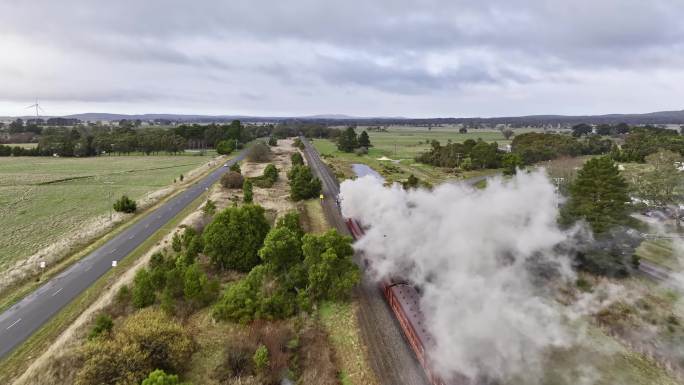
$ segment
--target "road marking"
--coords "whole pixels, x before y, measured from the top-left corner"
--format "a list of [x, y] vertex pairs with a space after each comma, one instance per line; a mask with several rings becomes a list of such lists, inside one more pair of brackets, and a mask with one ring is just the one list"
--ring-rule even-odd
[[86, 272], [92, 269], [93, 265], [92, 264], [88, 266], [84, 271], [86, 271]]
[[114, 254], [112, 253], [116, 252], [117, 249], [116, 248], [114, 249], [111, 251], [110, 250], [110, 254]]
[[6, 328], [6, 330], [8, 330], [14, 326], [21, 321], [21, 318], [19, 318], [19, 319]]
[[62, 288], [59, 289], [55, 292], [51, 295], [54, 296], [56, 295], [64, 289]]
[[135, 238], [135, 235], [132, 235], [127, 239], [131, 240]]

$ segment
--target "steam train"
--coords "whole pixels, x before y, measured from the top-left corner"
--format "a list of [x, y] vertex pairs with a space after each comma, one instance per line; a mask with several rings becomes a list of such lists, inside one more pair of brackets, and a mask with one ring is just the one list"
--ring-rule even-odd
[[[424, 314], [420, 307], [420, 295], [414, 286], [405, 280], [397, 278], [386, 278], [380, 282], [380, 289], [399, 323], [402, 329], [404, 336], [424, 370], [427, 378], [431, 385], [470, 385], [471, 383], [467, 378], [460, 376], [446, 381], [435, 372], [426, 350], [435, 343], [434, 339], [426, 329]], [[347, 218], [346, 224], [354, 239], [359, 240], [364, 234], [364, 230], [355, 219]], [[364, 260], [366, 266], [370, 261]]]

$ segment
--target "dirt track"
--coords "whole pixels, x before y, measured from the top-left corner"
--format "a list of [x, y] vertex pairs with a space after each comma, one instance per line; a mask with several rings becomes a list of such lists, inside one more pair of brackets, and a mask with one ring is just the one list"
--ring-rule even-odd
[[[380, 382], [385, 385], [429, 385], [423, 371], [405, 340], [399, 325], [385, 301], [376, 283], [364, 276], [362, 283], [355, 289], [355, 295], [359, 302], [360, 310], [357, 314], [363, 340], [367, 348], [371, 366]], [[328, 222], [341, 233], [350, 235], [337, 206], [335, 199], [339, 192], [339, 187], [336, 180], [329, 169], [320, 158], [318, 152], [305, 140], [306, 148], [305, 155], [307, 162], [322, 181], [324, 198], [322, 204]]]

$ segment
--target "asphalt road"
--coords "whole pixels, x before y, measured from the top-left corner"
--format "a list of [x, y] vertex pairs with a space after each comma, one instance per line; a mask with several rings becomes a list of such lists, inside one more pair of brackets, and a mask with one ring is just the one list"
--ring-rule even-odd
[[[354, 295], [358, 300], [360, 310], [357, 315], [362, 338], [368, 350], [370, 365], [382, 385], [429, 385], [424, 372], [405, 339], [402, 331], [392, 311], [386, 302], [376, 282], [364, 275], [362, 282], [354, 289]], [[304, 152], [307, 162], [322, 182], [324, 199], [321, 203], [326, 217], [330, 225], [343, 234], [350, 235], [335, 200], [339, 192], [339, 186], [331, 171], [321, 159], [318, 153], [308, 141], [302, 138], [306, 148]]]
[[[173, 198], [125, 230], [42, 286], [0, 315], [0, 358], [5, 356], [22, 343], [65, 306], [113, 267], [113, 261], [120, 261], [179, 213], [218, 180], [229, 167], [220, 167]], [[245, 155], [244, 151], [235, 158], [227, 162], [229, 166], [243, 159]]]

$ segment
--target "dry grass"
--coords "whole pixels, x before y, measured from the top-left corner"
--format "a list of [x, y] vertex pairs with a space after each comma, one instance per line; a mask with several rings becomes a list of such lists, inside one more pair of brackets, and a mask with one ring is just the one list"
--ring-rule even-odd
[[325, 217], [321, 204], [318, 199], [310, 199], [299, 204], [298, 207], [303, 229], [307, 232], [317, 234], [322, 234], [331, 228], [330, 227]]

